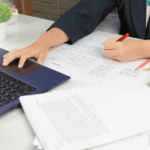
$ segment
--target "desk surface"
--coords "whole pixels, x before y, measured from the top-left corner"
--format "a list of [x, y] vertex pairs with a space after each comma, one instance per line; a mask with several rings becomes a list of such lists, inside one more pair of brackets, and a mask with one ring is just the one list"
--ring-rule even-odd
[[[1, 117], [0, 118], [0, 150], [36, 150], [36, 147], [33, 146], [32, 143], [35, 137], [35, 135], [27, 120], [25, 115], [22, 109], [16, 109], [5, 115]], [[53, 23], [53, 21], [22, 15], [18, 14], [18, 22], [14, 24], [10, 25], [8, 25], [6, 29], [7, 31], [7, 38], [4, 42], [0, 42], [0, 47], [9, 50], [21, 48], [25, 47], [31, 44], [36, 41], [38, 37], [44, 33], [45, 33], [46, 29]], [[54, 89], [67, 89], [85, 86], [89, 85], [90, 84], [84, 82], [78, 81], [74, 79], [72, 79], [67, 82], [63, 84], [56, 88]], [[106, 37], [113, 38], [118, 38], [121, 36], [119, 35], [97, 31], [95, 31], [94, 34]], [[144, 82], [145, 84], [150, 80], [150, 76], [148, 76], [145, 80]]]

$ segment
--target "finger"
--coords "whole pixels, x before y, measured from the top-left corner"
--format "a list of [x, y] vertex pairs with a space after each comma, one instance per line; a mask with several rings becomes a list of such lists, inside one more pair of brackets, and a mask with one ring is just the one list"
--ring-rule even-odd
[[3, 58], [7, 58], [8, 57], [14, 53], [18, 52], [18, 49], [15, 49], [11, 51], [3, 56]]
[[3, 62], [6, 61], [6, 57], [5, 59], [4, 57]]
[[118, 48], [120, 43], [119, 42], [109, 41], [111, 42], [107, 42], [104, 46], [104, 49], [107, 50], [113, 50], [117, 48], [117, 46]]
[[117, 55], [115, 50], [104, 50], [104, 54], [109, 57], [116, 57]]
[[7, 55], [3, 55], [3, 58], [7, 57], [5, 56]]
[[44, 51], [41, 51], [37, 59], [37, 62], [42, 65], [44, 64], [44, 61], [46, 56], [48, 52], [48, 50], [46, 51], [42, 50]]
[[28, 58], [29, 57], [25, 54], [23, 54], [20, 58], [19, 62], [18, 67], [21, 68], [23, 67], [25, 62]]
[[5, 58], [9, 56], [10, 52], [4, 55], [3, 54], [3, 58]]
[[115, 38], [109, 38], [103, 42], [102, 43], [103, 45], [106, 44], [106, 43], [111, 41], [116, 42], [118, 40]]
[[19, 53], [14, 53], [9, 56], [4, 58], [3, 61], [2, 65], [5, 66], [6, 66], [15, 59], [20, 57], [21, 54]]

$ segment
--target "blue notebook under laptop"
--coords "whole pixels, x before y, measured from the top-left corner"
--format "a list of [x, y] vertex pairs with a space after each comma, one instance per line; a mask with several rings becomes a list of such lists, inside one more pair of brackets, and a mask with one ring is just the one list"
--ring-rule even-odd
[[[4, 67], [0, 65], [0, 116], [4, 115], [5, 114], [15, 108], [20, 107], [19, 97], [23, 95], [26, 95], [37, 94], [45, 92], [61, 84], [70, 79], [70, 77], [58, 72], [44, 66], [42, 66], [33, 62], [29, 60], [27, 60], [23, 68], [19, 69], [18, 66], [19, 59], [16, 59], [8, 65], [9, 66]], [[3, 55], [4, 55], [9, 52], [5, 50], [0, 48], [0, 63], [1, 65], [3, 61]]]

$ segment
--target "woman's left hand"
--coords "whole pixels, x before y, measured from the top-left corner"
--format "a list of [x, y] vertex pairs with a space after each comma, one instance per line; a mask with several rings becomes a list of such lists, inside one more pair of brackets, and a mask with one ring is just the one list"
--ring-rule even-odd
[[105, 41], [101, 43], [104, 45], [104, 54], [107, 56], [119, 61], [124, 62], [130, 61], [138, 59], [143, 58], [145, 57], [141, 47], [143, 47], [140, 45], [142, 45], [141, 41], [139, 41], [131, 39], [126, 39], [120, 42], [121, 41], [115, 42], [118, 40], [113, 38], [112, 39], [108, 39]]

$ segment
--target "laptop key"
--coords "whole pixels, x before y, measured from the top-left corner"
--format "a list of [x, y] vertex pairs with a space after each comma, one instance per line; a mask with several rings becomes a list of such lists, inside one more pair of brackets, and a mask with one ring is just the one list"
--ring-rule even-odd
[[8, 90], [9, 93], [12, 93], [17, 92], [13, 89]]
[[3, 89], [6, 91], [10, 90], [10, 87], [4, 87]]
[[17, 85], [21, 86], [25, 86], [26, 84], [22, 82]]
[[13, 82], [17, 84], [22, 82], [19, 80], [16, 80]]
[[12, 85], [12, 88], [17, 89], [20, 87], [18, 85], [14, 85], [13, 87]]
[[12, 101], [16, 100], [17, 98], [13, 96], [9, 96], [8, 99]]
[[7, 87], [2, 83], [0, 83], [0, 88], [2, 88]]
[[6, 100], [2, 102], [5, 104], [6, 104], [10, 102], [11, 101]]
[[30, 91], [35, 91], [37, 89], [33, 87], [31, 87], [27, 89]]
[[1, 96], [0, 97], [0, 102], [2, 102], [6, 100], [7, 100], [7, 99]]
[[7, 74], [4, 73], [0, 71], [0, 76], [10, 81], [12, 81], [16, 80], [16, 79], [12, 77]]
[[7, 84], [11, 83], [7, 80], [1, 81], [5, 84]]
[[18, 88], [17, 91], [23, 94], [28, 94], [29, 92], [21, 88]]
[[2, 82], [4, 80], [1, 76], [0, 78], [0, 82]]
[[2, 102], [1, 104], [0, 102], [0, 107], [3, 106]]
[[3, 94], [4, 97], [7, 97], [12, 96], [8, 93]]
[[2, 94], [7, 93], [3, 90], [0, 90], [0, 94]]
[[22, 87], [26, 89], [27, 89], [31, 87], [32, 86], [26, 84], [26, 85]]
[[22, 94], [17, 92], [13, 93], [14, 96], [18, 98], [21, 96], [22, 96]]
[[15, 84], [11, 82], [7, 85], [11, 86], [15, 86]]
[[11, 83], [9, 81], [6, 83], [4, 84], [8, 85]]

